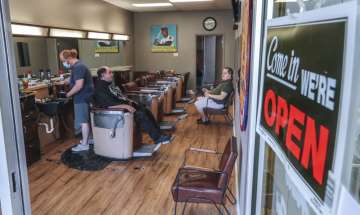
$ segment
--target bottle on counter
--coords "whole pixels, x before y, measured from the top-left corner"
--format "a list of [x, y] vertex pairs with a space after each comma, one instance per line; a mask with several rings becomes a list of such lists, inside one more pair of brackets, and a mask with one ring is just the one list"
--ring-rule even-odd
[[23, 85], [23, 81], [20, 79], [18, 79], [18, 83], [19, 93], [20, 96], [23, 95], [24, 86]]
[[51, 80], [51, 70], [49, 69], [46, 70], [48, 80]]
[[32, 79], [32, 72], [30, 69], [27, 73], [27, 79], [30, 80]]
[[43, 69], [40, 69], [39, 72], [40, 76], [40, 80], [43, 81], [45, 77], [45, 74]]

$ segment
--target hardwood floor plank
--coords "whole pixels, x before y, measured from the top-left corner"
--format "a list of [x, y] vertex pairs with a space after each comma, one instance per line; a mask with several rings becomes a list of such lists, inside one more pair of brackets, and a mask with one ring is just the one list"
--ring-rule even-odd
[[[38, 215], [48, 214], [55, 215], [68, 215], [116, 214], [133, 215], [172, 214], [175, 205], [170, 191], [178, 170], [183, 163], [185, 151], [190, 147], [209, 149], [222, 152], [228, 139], [232, 133], [232, 128], [226, 125], [216, 123], [206, 126], [196, 124], [197, 115], [192, 105], [187, 105], [188, 117], [178, 122], [174, 141], [170, 144], [162, 146], [153, 158], [138, 159], [125, 162], [113, 162], [103, 170], [93, 172], [70, 169], [60, 162], [61, 154], [72, 145], [80, 141], [76, 139], [69, 140], [56, 146], [45, 155], [42, 160], [33, 165], [29, 170], [30, 191], [33, 214]], [[185, 214], [203, 214], [209, 215], [218, 213], [214, 205], [198, 204], [188, 204]], [[193, 162], [199, 165], [209, 165], [215, 168], [218, 164], [218, 158], [207, 155], [196, 154], [189, 158], [189, 162]], [[228, 202], [226, 204], [232, 214], [236, 213], [236, 208]], [[165, 120], [175, 121], [177, 116], [167, 116]], [[223, 117], [215, 117], [216, 121], [224, 122]], [[143, 142], [152, 142], [147, 135]], [[183, 204], [178, 204], [178, 212], [182, 209]], [[232, 179], [231, 186], [233, 191], [236, 190]]]

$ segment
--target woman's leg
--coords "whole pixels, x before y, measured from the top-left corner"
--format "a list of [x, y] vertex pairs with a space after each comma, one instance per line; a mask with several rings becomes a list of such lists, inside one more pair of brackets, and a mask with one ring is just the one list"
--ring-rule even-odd
[[202, 121], [204, 122], [208, 120], [204, 112], [204, 108], [207, 106], [207, 102], [208, 98], [204, 97], [198, 97], [196, 102], [194, 103], [196, 108], [198, 112], [201, 116]]

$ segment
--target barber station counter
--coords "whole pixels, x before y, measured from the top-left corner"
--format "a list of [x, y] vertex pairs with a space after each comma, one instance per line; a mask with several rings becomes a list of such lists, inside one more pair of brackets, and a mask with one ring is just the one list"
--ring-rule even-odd
[[[58, 93], [67, 89], [67, 87], [63, 81], [59, 81], [59, 78], [53, 78], [50, 84], [46, 83], [38, 83], [27, 88], [23, 91], [24, 93], [20, 98], [22, 107], [26, 107], [29, 106], [34, 107], [37, 113], [37, 117], [30, 122], [23, 118], [23, 122], [24, 126], [31, 126], [31, 134], [24, 131], [25, 141], [28, 135], [33, 136], [38, 136], [39, 147], [42, 153], [45, 153], [56, 145], [53, 144], [61, 143], [66, 139], [76, 136], [73, 128], [74, 121], [73, 104], [72, 99], [65, 99], [57, 98]], [[22, 108], [22, 116], [28, 116], [27, 108]], [[25, 99], [30, 97], [33, 99]], [[25, 130], [29, 132], [29, 129]]]

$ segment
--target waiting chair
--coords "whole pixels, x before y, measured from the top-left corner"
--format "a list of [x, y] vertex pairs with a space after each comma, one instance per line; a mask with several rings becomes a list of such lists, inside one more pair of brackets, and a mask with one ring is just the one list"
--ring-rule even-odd
[[[227, 214], [231, 214], [225, 206], [225, 196], [232, 204], [236, 204], [236, 199], [228, 187], [234, 165], [238, 155], [236, 140], [233, 136], [228, 142], [223, 153], [222, 153], [218, 171], [213, 169], [189, 166], [186, 165], [186, 154], [191, 151], [195, 151], [203, 153], [209, 153], [217, 155], [220, 154], [213, 151], [200, 149], [191, 148], [186, 152], [183, 167], [180, 168], [178, 172], [175, 180], [172, 186], [172, 195], [175, 202], [175, 207], [174, 214], [176, 215], [177, 203], [181, 202], [185, 203], [182, 214], [184, 213], [186, 208], [187, 203], [204, 203], [213, 204], [222, 215], [222, 213], [218, 205], [219, 204], [223, 206]], [[227, 194], [227, 190], [234, 200], [232, 202]], [[241, 156], [241, 149], [240, 151], [240, 158]]]
[[223, 108], [221, 109], [216, 109], [208, 107], [206, 107], [204, 108], [204, 112], [208, 119], [215, 115], [223, 115], [227, 123], [228, 122], [231, 126], [232, 124], [233, 118], [229, 110], [231, 105], [233, 104], [234, 96], [234, 90], [226, 99], [226, 101]]

